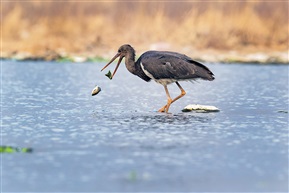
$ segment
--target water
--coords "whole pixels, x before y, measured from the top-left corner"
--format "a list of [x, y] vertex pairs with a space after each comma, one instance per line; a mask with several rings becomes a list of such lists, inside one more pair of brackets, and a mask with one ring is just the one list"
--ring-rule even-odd
[[[147, 83], [129, 73], [122, 64], [113, 80], [109, 80], [100, 70], [104, 63], [85, 63], [81, 64], [45, 62], [24, 62], [4, 61], [2, 67], [2, 144], [17, 147], [31, 147], [34, 151], [30, 153], [1, 154], [2, 162], [2, 192], [99, 192], [110, 191], [125, 192], [129, 191], [156, 192], [180, 191], [185, 192], [207, 191], [254, 192], [288, 191], [288, 112], [288, 66], [276, 65], [261, 66], [257, 65], [241, 65], [237, 64], [227, 65], [217, 64], [208, 66], [214, 73], [216, 77], [214, 82], [201, 81], [197, 83], [181, 82], [182, 87], [187, 91], [187, 95], [172, 105], [170, 109], [171, 114], [158, 113], [157, 110], [166, 103], [166, 95], [162, 86], [153, 82]], [[222, 110], [217, 113], [183, 113], [181, 108], [193, 103], [216, 106]], [[176, 85], [169, 85], [171, 96], [177, 96], [180, 92]], [[91, 91], [97, 84], [103, 89], [98, 95], [91, 97]], [[114, 70], [113, 64], [110, 70]]]

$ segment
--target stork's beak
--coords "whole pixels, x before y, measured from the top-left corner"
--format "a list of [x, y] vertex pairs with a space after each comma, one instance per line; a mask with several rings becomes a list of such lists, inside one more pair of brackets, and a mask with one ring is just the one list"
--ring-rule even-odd
[[118, 57], [120, 57], [118, 61], [117, 65], [111, 77], [111, 79], [112, 79], [116, 72], [124, 56], [123, 56], [119, 53], [117, 53], [109, 62], [108, 64], [104, 66], [101, 70], [102, 71], [108, 66]]

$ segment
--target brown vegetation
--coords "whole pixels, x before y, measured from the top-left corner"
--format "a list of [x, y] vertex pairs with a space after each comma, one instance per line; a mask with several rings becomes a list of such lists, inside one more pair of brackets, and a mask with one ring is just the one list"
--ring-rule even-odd
[[240, 52], [271, 52], [275, 51], [288, 52], [288, 1], [247, 1], [207, 1], [180, 2], [162, 1], [158, 2], [108, 1], [90, 1], [86, 2], [76, 1], [59, 2], [55, 1], [49, 2], [40, 1], [26, 2], [2, 2], [1, 12], [2, 16], [1, 26], [2, 32], [2, 54], [10, 55], [17, 52], [27, 52], [36, 55], [42, 55], [52, 51], [58, 54], [74, 53], [86, 55], [105, 56], [110, 51], [116, 51], [120, 44], [129, 43], [136, 47], [139, 52], [152, 48], [174, 50], [187, 53], [196, 50], [220, 50], [226, 52], [234, 50]]

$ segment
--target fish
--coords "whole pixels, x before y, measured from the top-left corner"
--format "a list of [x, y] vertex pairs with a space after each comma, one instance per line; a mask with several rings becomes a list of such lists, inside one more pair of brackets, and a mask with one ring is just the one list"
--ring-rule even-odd
[[112, 75], [111, 71], [108, 71], [108, 73], [104, 75], [106, 76], [111, 80], [112, 79]]
[[91, 94], [93, 95], [91, 96], [97, 95], [101, 90], [101, 88], [100, 87], [96, 85], [93, 89]]

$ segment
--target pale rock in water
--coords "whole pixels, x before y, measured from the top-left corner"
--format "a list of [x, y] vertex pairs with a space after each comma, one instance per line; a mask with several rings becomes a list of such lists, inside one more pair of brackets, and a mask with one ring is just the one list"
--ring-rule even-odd
[[192, 104], [188, 105], [185, 107], [184, 108], [182, 111], [185, 112], [193, 111], [202, 112], [217, 112], [221, 111], [216, 107], [215, 106], [203, 105], [195, 104]]

